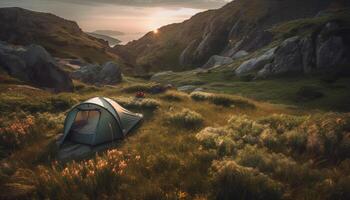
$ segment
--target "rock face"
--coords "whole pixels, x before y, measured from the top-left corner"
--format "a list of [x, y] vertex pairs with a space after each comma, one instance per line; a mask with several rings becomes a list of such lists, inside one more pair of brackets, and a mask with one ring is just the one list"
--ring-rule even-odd
[[272, 64], [273, 68], [272, 69], [272, 73], [277, 75], [278, 74], [290, 73], [294, 72], [296, 73], [301, 72], [303, 71], [302, 64], [302, 54], [301, 49], [299, 45], [300, 38], [296, 36], [285, 40], [282, 43], [278, 48], [275, 53], [274, 60]]
[[138, 40], [129, 43], [121, 48], [130, 53], [130, 57], [137, 64], [147, 69], [152, 68], [153, 71], [163, 71], [171, 69], [178, 70], [185, 70], [197, 68], [204, 65], [213, 55], [217, 55], [234, 58], [243, 56], [240, 52], [253, 52], [263, 47], [272, 42], [275, 34], [270, 31], [272, 27], [283, 22], [302, 18], [313, 17], [322, 10], [327, 9], [334, 0], [326, 0], [322, 1], [316, 0], [293, 1], [281, 0], [235, 0], [216, 10], [211, 10], [197, 14], [190, 19], [183, 22], [169, 25], [160, 28], [158, 34], [149, 33]]
[[82, 31], [76, 22], [64, 19], [49, 13], [36, 12], [20, 8], [0, 8], [0, 40], [5, 41], [11, 44], [22, 45], [39, 44], [45, 48], [51, 54], [56, 57], [69, 57], [80, 58], [90, 62], [101, 62], [109, 60], [117, 56], [112, 55], [111, 49], [106, 41], [90, 36]]
[[248, 55], [250, 54], [248, 52], [244, 50], [241, 50], [237, 52], [232, 56], [232, 59], [238, 59]]
[[108, 62], [101, 66], [96, 64], [90, 64], [79, 69], [71, 74], [72, 78], [77, 79], [83, 82], [91, 84], [113, 84], [120, 83], [122, 80], [122, 75], [120, 67], [115, 63], [113, 62]]
[[[267, 53], [259, 57], [251, 59], [242, 63], [235, 71], [238, 76], [257, 71], [257, 78], [266, 78], [272, 76], [287, 74], [289, 75], [294, 74], [306, 74], [316, 72], [333, 72], [341, 70], [342, 67], [350, 64], [350, 38], [350, 30], [344, 30], [335, 22], [329, 22], [323, 27], [321, 31], [317, 32], [305, 37], [294, 36], [285, 40], [274, 50], [272, 49], [269, 54]], [[261, 59], [265, 57], [269, 59]], [[262, 60], [265, 62], [257, 62]]]
[[215, 55], [211, 57], [207, 62], [207, 63], [202, 66], [202, 68], [207, 69], [212, 68], [218, 66], [229, 64], [233, 62], [233, 59], [228, 57], [218, 56], [219, 55]]
[[31, 45], [27, 47], [16, 47], [8, 45], [5, 42], [0, 45], [0, 65], [11, 75], [19, 79], [33, 84], [40, 87], [51, 88], [58, 92], [67, 91], [73, 91], [73, 86], [72, 81], [67, 73], [60, 69], [55, 61], [47, 51], [42, 47], [38, 45]]
[[253, 58], [246, 61], [241, 64], [235, 71], [236, 75], [240, 76], [256, 71], [261, 70], [264, 66], [272, 61], [274, 57], [274, 55], [276, 48], [272, 48], [264, 53], [264, 54], [256, 58]]

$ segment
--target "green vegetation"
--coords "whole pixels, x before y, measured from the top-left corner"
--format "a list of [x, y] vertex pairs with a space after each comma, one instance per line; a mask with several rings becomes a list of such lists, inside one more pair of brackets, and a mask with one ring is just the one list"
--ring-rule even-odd
[[173, 111], [172, 110], [168, 117], [168, 121], [172, 124], [173, 124], [179, 127], [188, 128], [194, 128], [199, 127], [201, 126], [203, 122], [203, 118], [199, 113], [192, 111], [188, 109], [183, 109], [183, 110], [179, 112]]
[[270, 31], [274, 33], [275, 37], [275, 39], [284, 39], [297, 35], [308, 35], [312, 34], [312, 32], [316, 31], [325, 24], [330, 21], [337, 21], [343, 24], [345, 29], [346, 28], [350, 27], [350, 14], [349, 9], [342, 9], [338, 10], [326, 13], [318, 17], [310, 18], [306, 18], [294, 20], [279, 24], [274, 26]]
[[[287, 76], [266, 80], [242, 81], [240, 78], [235, 76], [232, 67], [236, 66], [224, 66], [209, 72], [201, 73], [195, 70], [183, 72], [178, 72], [171, 75], [161, 76], [157, 78], [157, 82], [165, 84], [172, 84], [176, 86], [191, 85], [198, 85], [198, 87], [203, 88], [205, 92], [231, 94], [245, 97], [250, 99], [272, 103], [296, 106], [306, 109], [320, 109], [326, 111], [350, 111], [350, 105], [348, 100], [350, 97], [349, 89], [350, 91], [350, 77], [336, 77], [323, 75], [298, 76], [290, 77]], [[329, 76], [333, 77], [332, 81], [325, 81]]]
[[234, 97], [230, 95], [214, 94], [202, 92], [194, 92], [190, 94], [191, 98], [197, 101], [208, 101], [216, 105], [219, 105], [227, 107], [230, 106], [236, 106], [242, 108], [255, 108], [255, 105], [247, 100], [245, 100], [242, 98], [237, 98], [239, 97], [234, 98]]
[[[309, 110], [293, 109], [283, 106], [259, 102], [234, 95], [199, 92], [188, 94], [173, 90], [160, 94], [146, 93], [146, 98], [137, 99], [132, 96], [142, 88], [147, 92], [150, 84], [140, 80], [127, 77], [126, 81], [117, 86], [96, 87], [74, 82], [76, 91], [72, 93], [53, 94], [49, 92], [11, 82], [1, 84], [0, 101], [0, 184], [1, 198], [18, 199], [92, 199], [100, 198], [127, 199], [322, 199], [349, 199], [350, 147], [350, 114]], [[62, 131], [66, 112], [72, 105], [95, 96], [105, 96], [115, 100], [130, 110], [144, 114], [144, 121], [132, 134], [109, 149], [81, 160], [70, 161], [63, 163], [57, 160], [56, 138]], [[214, 76], [207, 89], [216, 87], [225, 90], [233, 83], [214, 83], [220, 72], [212, 72]], [[202, 80], [209, 80], [205, 73], [197, 76]], [[312, 101], [321, 101], [324, 97]], [[336, 80], [337, 85], [342, 83]]]

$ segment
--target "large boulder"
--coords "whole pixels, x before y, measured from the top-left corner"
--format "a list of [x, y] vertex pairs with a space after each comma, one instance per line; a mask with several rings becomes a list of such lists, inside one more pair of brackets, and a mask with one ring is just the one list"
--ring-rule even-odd
[[85, 83], [88, 83], [93, 84], [97, 82], [97, 77], [102, 68], [100, 65], [94, 64], [86, 64], [88, 65], [84, 66], [77, 70], [72, 73], [71, 76], [74, 80], [75, 79], [79, 80]]
[[108, 62], [101, 66], [97, 64], [89, 64], [85, 66], [82, 67], [71, 74], [72, 78], [77, 79], [83, 82], [91, 84], [114, 84], [118, 83], [122, 81], [122, 75], [120, 67], [115, 63], [113, 62]]
[[235, 74], [239, 76], [242, 76], [248, 73], [250, 73], [256, 71], [261, 70], [266, 64], [271, 63], [274, 58], [274, 55], [276, 48], [273, 48], [269, 50], [265, 52], [265, 53], [258, 57], [250, 59], [244, 62], [235, 70]]
[[233, 59], [229, 57], [225, 57], [217, 55], [213, 55], [215, 56], [211, 56], [209, 60], [208, 59], [207, 63], [202, 66], [202, 68], [207, 69], [223, 65], [229, 64], [233, 62]]
[[303, 57], [301, 51], [300, 40], [301, 39], [297, 36], [286, 39], [286, 40], [281, 43], [281, 44], [276, 50], [274, 54], [274, 58], [272, 63], [271, 64], [267, 64], [261, 69], [259, 71], [257, 75], [258, 78], [265, 78], [270, 76], [293, 73], [303, 73]]
[[273, 72], [275, 75], [280, 74], [292, 72], [303, 72], [302, 61], [301, 47], [299, 46], [300, 38], [296, 36], [287, 39], [284, 41], [282, 43], [276, 51], [275, 54], [275, 58], [273, 64]]
[[98, 77], [100, 83], [105, 84], [115, 84], [121, 82], [122, 79], [122, 75], [120, 67], [115, 63], [113, 62], [108, 62], [103, 65]]
[[11, 75], [21, 80], [29, 82], [37, 86], [52, 89], [57, 92], [69, 91], [73, 91], [73, 85], [72, 81], [67, 73], [60, 69], [55, 61], [49, 53], [42, 47], [38, 45], [31, 45], [27, 47], [17, 47], [8, 45], [4, 45], [4, 42], [0, 47], [0, 65]]

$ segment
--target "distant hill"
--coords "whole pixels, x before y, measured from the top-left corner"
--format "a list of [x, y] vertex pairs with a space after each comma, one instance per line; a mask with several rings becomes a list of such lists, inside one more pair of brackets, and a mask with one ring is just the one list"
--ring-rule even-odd
[[113, 37], [105, 35], [92, 32], [89, 33], [88, 31], [87, 34], [89, 34], [89, 35], [94, 37], [100, 39], [107, 41], [109, 45], [110, 46], [112, 47], [120, 43], [121, 43], [121, 41]]
[[111, 30], [97, 30], [92, 33], [94, 33], [104, 35], [112, 36], [125, 35], [125, 33], [119, 31]]
[[269, 44], [273, 43], [275, 39], [275, 34], [268, 30], [277, 25], [289, 21], [304, 18], [313, 17], [322, 11], [328, 9], [340, 8], [349, 3], [348, 1], [326, 0], [321, 1], [317, 0], [292, 1], [288, 0], [235, 0], [221, 8], [216, 10], [211, 10], [200, 13], [187, 20], [182, 23], [173, 24], [161, 27], [157, 33], [150, 32], [140, 39], [129, 43], [124, 47], [116, 47], [115, 50], [127, 56], [128, 59], [133, 61], [138, 67], [137, 71], [142, 72], [151, 72], [169, 70], [179, 71], [191, 69], [199, 67], [206, 63], [213, 55], [231, 56], [235, 53], [242, 50], [251, 53]]
[[116, 54], [111, 52], [107, 42], [103, 40], [93, 37], [83, 32], [77, 24], [76, 22], [67, 20], [52, 14], [37, 12], [32, 11], [20, 8], [0, 8], [0, 40], [8, 42], [8, 43], [21, 45], [38, 44], [42, 46], [46, 49], [54, 56], [68, 58], [80, 58], [90, 62], [97, 62], [101, 63], [110, 60], [116, 60], [120, 59]]

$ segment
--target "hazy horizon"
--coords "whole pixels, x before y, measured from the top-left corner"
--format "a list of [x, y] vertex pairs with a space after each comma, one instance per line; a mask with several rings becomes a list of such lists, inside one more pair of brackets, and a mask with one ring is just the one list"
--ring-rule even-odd
[[125, 43], [131, 40], [136, 39], [148, 32], [168, 24], [181, 22], [200, 12], [210, 9], [214, 9], [223, 6], [229, 0], [192, 0], [188, 1], [180, 0], [131, 0], [127, 1], [115, 0], [64, 0], [1, 0], [0, 7], [19, 7], [41, 12], [48, 12], [70, 20], [76, 21], [83, 31], [90, 32], [97, 30], [112, 30], [124, 32], [126, 36], [116, 37]]

